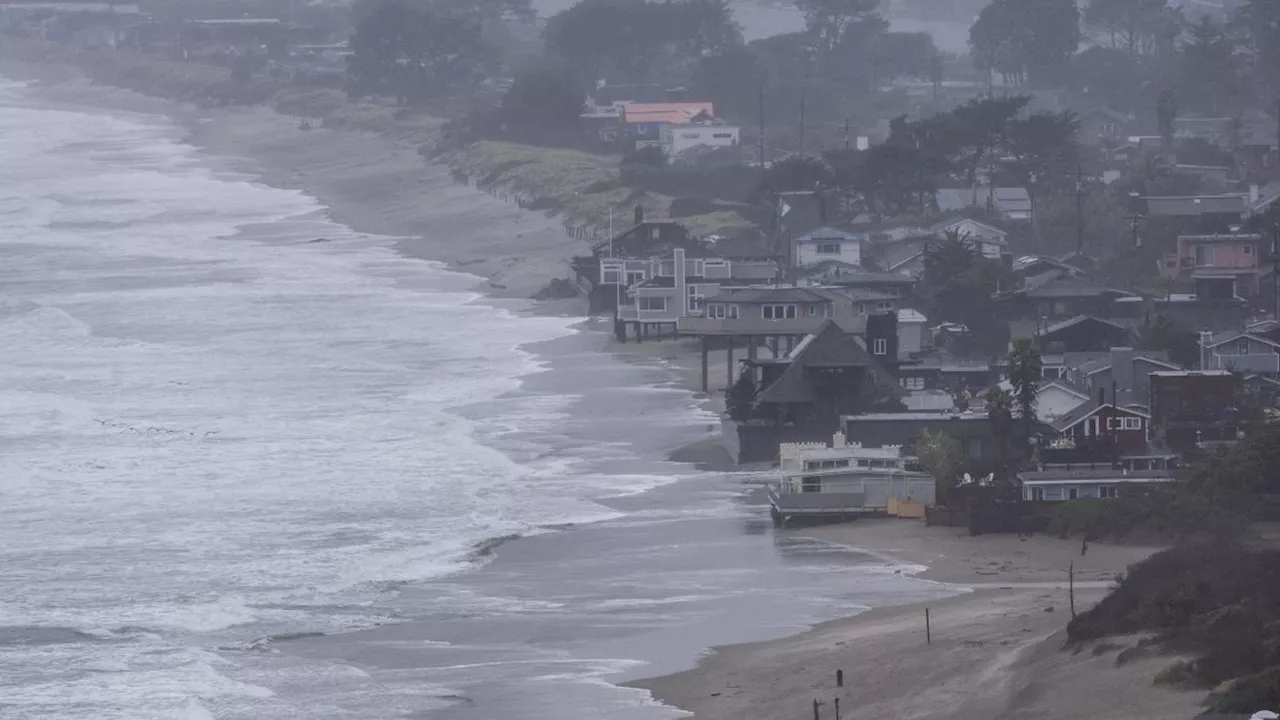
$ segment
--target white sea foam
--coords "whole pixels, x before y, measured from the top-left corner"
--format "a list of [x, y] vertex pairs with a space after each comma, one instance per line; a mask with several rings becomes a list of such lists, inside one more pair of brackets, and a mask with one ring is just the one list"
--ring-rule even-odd
[[[0, 648], [0, 691], [8, 718], [341, 717], [322, 701], [296, 707], [201, 648], [239, 644], [280, 631], [330, 632], [387, 621], [397, 585], [438, 577], [477, 561], [475, 544], [491, 537], [541, 532], [543, 526], [618, 517], [593, 498], [638, 492], [670, 481], [666, 476], [575, 475], [576, 461], [543, 454], [525, 465], [477, 440], [501, 438], [522, 452], [520, 433], [561, 421], [574, 397], [520, 396], [520, 377], [540, 367], [519, 345], [572, 333], [568, 319], [526, 318], [481, 303], [454, 274], [394, 256], [381, 241], [329, 223], [313, 199], [212, 169], [160, 119], [31, 109], [20, 85], [0, 87], [0, 208], [0, 503], [0, 624], [86, 629], [92, 641]], [[263, 672], [349, 687], [356, 677], [345, 669], [323, 677], [266, 653], [245, 656]], [[486, 414], [470, 419], [453, 408], [485, 402]]]

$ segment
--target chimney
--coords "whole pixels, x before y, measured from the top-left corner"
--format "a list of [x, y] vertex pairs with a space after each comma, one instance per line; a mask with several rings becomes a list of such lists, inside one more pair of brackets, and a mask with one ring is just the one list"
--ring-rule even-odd
[[640, 204], [636, 204], [634, 212], [634, 219], [636, 225], [640, 225], [644, 223], [644, 212], [643, 208]]
[[842, 428], [833, 434], [833, 441], [832, 448], [841, 448], [847, 445], [846, 435]]
[[1135, 398], [1134, 349], [1127, 347], [1114, 347], [1110, 349], [1111, 376], [1113, 383], [1113, 403], [1118, 406], [1122, 406], [1135, 403], [1143, 403], [1142, 399]]

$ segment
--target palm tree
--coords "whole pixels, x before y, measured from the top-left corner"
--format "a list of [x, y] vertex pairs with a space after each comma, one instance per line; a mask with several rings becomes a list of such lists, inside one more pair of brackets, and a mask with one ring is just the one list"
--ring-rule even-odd
[[998, 475], [1003, 481], [1008, 473], [1008, 452], [1010, 435], [1012, 428], [1014, 399], [1009, 391], [996, 387], [992, 387], [983, 395], [991, 429], [997, 445]]
[[1042, 379], [1042, 364], [1041, 357], [1030, 339], [1018, 339], [1009, 358], [1008, 374], [1013, 390], [1013, 396], [1019, 419], [1023, 427], [1021, 437], [1024, 442], [1030, 438], [1032, 426], [1036, 419], [1036, 412], [1038, 387]]

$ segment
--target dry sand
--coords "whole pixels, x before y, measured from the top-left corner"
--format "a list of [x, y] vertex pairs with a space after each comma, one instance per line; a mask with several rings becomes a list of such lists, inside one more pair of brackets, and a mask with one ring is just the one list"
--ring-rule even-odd
[[[928, 604], [933, 642], [926, 642], [925, 605], [876, 609], [848, 619], [828, 623], [788, 639], [717, 649], [691, 671], [638, 683], [663, 702], [688, 710], [701, 720], [806, 720], [813, 717], [813, 700], [819, 700], [821, 718], [834, 718], [834, 700], [841, 699], [841, 718], [1159, 718], [1192, 718], [1204, 694], [1153, 686], [1152, 677], [1175, 658], [1150, 656], [1117, 666], [1116, 654], [1136, 638], [1064, 649], [1064, 627], [1070, 616], [1066, 576], [1068, 562], [1077, 564], [1076, 610], [1088, 608], [1107, 593], [1107, 580], [1155, 549], [1093, 545], [1082, 558], [1079, 543], [1039, 537], [1022, 541], [1009, 535], [972, 538], [953, 528], [926, 528], [920, 522], [888, 520], [784, 531], [853, 546], [903, 562], [930, 565], [922, 577], [954, 583], [973, 589], [952, 599]], [[836, 669], [844, 670], [845, 687], [835, 687]]]

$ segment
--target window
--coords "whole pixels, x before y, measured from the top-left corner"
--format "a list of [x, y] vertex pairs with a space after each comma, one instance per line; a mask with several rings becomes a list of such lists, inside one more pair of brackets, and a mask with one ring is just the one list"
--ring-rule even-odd
[[726, 306], [722, 304], [709, 304], [706, 309], [706, 317], [713, 319], [724, 319], [726, 316]]
[[1238, 341], [1237, 352], [1238, 355], [1248, 355], [1250, 350], [1250, 345], [1248, 339], [1242, 339]]
[[687, 306], [690, 311], [700, 310], [703, 304], [704, 296], [702, 295], [700, 286], [690, 285], [688, 288], [688, 301]]
[[645, 273], [642, 271], [628, 271], [626, 274], [626, 285], [629, 287], [645, 281]]
[[608, 261], [601, 264], [602, 274], [602, 284], [618, 284], [621, 280], [621, 275], [623, 264], [619, 261]]
[[695, 259], [693, 262], [693, 276], [700, 277], [705, 275], [705, 264], [703, 260], [699, 259]]
[[817, 245], [816, 252], [819, 254], [833, 254], [837, 255], [841, 253], [841, 245], [837, 242], [821, 242]]
[[727, 263], [724, 259], [707, 259], [703, 261], [705, 268], [722, 268], [726, 267]]
[[795, 319], [797, 316], [797, 306], [793, 304], [782, 305], [764, 305], [762, 308], [762, 315], [763, 319], [770, 320]]
[[915, 376], [917, 377], [904, 377], [900, 379], [900, 384], [904, 389], [913, 390], [923, 390], [925, 387], [924, 377]]
[[1143, 423], [1142, 418], [1130, 417], [1126, 417], [1124, 418], [1120, 418], [1121, 423], [1119, 429], [1124, 430], [1141, 430]]
[[883, 338], [876, 338], [873, 342], [873, 355], [885, 355], [887, 352], [887, 339]]
[[666, 311], [666, 297], [660, 296], [655, 297], [649, 296], [642, 296], [638, 298], [639, 310], [644, 311]]
[[816, 493], [821, 492], [821, 479], [818, 477], [802, 477], [801, 491], [804, 493]]
[[651, 230], [651, 240], [659, 240], [661, 235], [661, 229], [658, 227], [653, 227]]
[[733, 137], [732, 133], [713, 133], [712, 137], [716, 139], [727, 139]]
[[1245, 256], [1252, 256], [1254, 251], [1253, 245], [1247, 244], [1242, 246], [1242, 251]]
[[1032, 490], [1032, 501], [1044, 501], [1044, 489], [1040, 487], [1033, 487]]
[[1079, 498], [1079, 488], [1075, 487], [1068, 488], [1067, 495], [1069, 500], [1075, 500]]
[[1117, 487], [1113, 486], [1100, 486], [1098, 489], [1098, 498], [1108, 498], [1113, 499], [1117, 497]]
[[876, 311], [893, 311], [893, 301], [876, 301]]
[[739, 317], [739, 309], [737, 305], [729, 305], [728, 308], [728, 313], [729, 319], [737, 320]]
[[1105, 426], [1108, 431], [1115, 430], [1116, 428], [1116, 422], [1118, 418], [1111, 417], [1107, 417], [1106, 420]]
[[1205, 245], [1197, 245], [1194, 249], [1194, 261], [1196, 266], [1213, 266], [1215, 263], [1215, 254], [1213, 246]]

